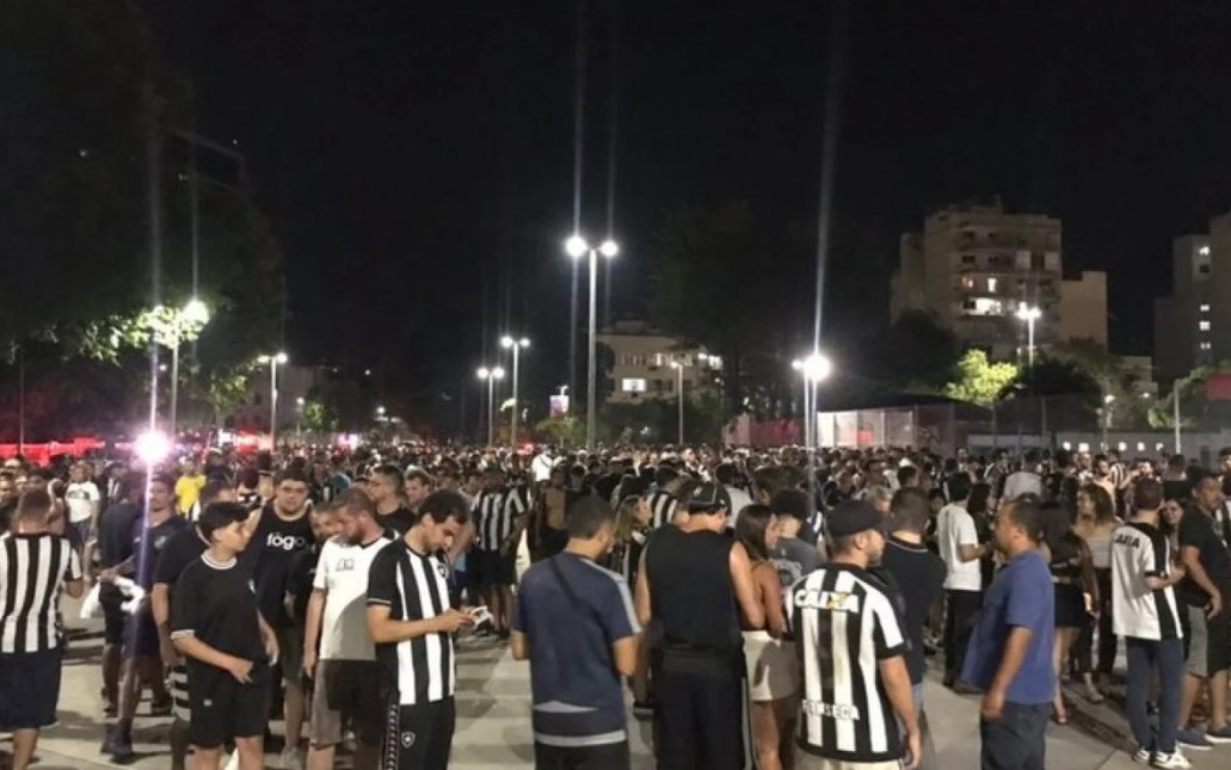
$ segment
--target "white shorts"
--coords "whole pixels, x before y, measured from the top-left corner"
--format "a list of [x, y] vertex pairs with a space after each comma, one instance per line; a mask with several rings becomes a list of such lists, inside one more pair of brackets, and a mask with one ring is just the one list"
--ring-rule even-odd
[[768, 702], [794, 696], [798, 689], [798, 662], [794, 642], [775, 639], [766, 631], [744, 631], [744, 650], [750, 699], [754, 702]]

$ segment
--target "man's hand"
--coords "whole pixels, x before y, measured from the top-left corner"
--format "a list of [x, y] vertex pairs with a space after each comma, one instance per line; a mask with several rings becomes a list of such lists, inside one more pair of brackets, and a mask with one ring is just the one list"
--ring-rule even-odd
[[315, 670], [317, 662], [317, 654], [315, 650], [305, 650], [303, 656], [303, 673], [310, 679], [315, 679]]
[[441, 632], [448, 633], [453, 633], [465, 626], [472, 626], [474, 622], [473, 618], [468, 614], [451, 608], [437, 618], [437, 624]]
[[236, 657], [231, 657], [225, 669], [240, 683], [245, 684], [251, 683], [251, 671], [253, 667], [253, 662]]
[[1217, 591], [1211, 594], [1207, 608], [1207, 617], [1213, 617], [1221, 613], [1223, 606], [1221, 594]]
[[921, 731], [917, 729], [912, 732], [907, 733], [905, 738], [906, 742], [906, 754], [903, 759], [902, 770], [915, 770], [919, 767], [922, 757], [922, 738]]
[[262, 627], [262, 640], [264, 651], [271, 666], [278, 662], [280, 655], [280, 651], [277, 636], [271, 631], [267, 631]]
[[992, 689], [985, 693], [981, 706], [980, 712], [983, 719], [987, 721], [997, 721], [1002, 718], [1005, 704], [1005, 697], [1003, 691]]
[[159, 644], [159, 648], [160, 658], [163, 666], [169, 669], [183, 664], [183, 658], [179, 654], [174, 645], [169, 639], [160, 639]]

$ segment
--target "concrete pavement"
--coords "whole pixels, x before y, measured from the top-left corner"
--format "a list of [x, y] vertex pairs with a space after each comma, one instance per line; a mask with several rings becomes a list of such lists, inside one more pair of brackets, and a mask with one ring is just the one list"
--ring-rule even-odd
[[[529, 719], [529, 686], [527, 665], [512, 660], [507, 648], [489, 639], [464, 638], [458, 645], [458, 722], [452, 766], [458, 770], [520, 770], [534, 767]], [[98, 656], [101, 643], [95, 623], [73, 623], [86, 635], [74, 639], [65, 666], [61, 692], [59, 725], [47, 731], [39, 743], [40, 768], [116, 768], [98, 752], [103, 733]], [[1107, 742], [1123, 739], [1113, 720], [1122, 719], [1112, 707], [1102, 706], [1097, 714], [1086, 708], [1077, 713], [1071, 726], [1048, 726], [1048, 767], [1064, 770], [1125, 770], [1136, 767], [1125, 752]], [[976, 770], [978, 766], [978, 696], [957, 696], [935, 681], [926, 684], [926, 703], [938, 759], [936, 770]], [[139, 760], [126, 766], [140, 770], [163, 770], [167, 769], [166, 720], [148, 718], [148, 704], [143, 704], [133, 733]], [[634, 770], [649, 770], [653, 767], [649, 745], [649, 724], [629, 719]], [[1190, 755], [1199, 770], [1225, 768], [1231, 760], [1231, 747]], [[271, 766], [276, 766], [276, 756], [268, 755]]]

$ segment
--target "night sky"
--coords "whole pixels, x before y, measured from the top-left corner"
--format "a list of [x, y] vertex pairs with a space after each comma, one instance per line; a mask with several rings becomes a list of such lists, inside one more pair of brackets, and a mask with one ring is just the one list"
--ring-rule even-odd
[[[194, 79], [202, 132], [241, 143], [260, 205], [270, 214], [287, 255], [291, 314], [287, 342], [299, 359], [373, 365], [442, 389], [469, 377], [504, 320], [538, 341], [535, 386], [543, 390], [563, 381], [570, 265], [559, 246], [573, 219], [573, 99], [576, 5], [562, 0], [435, 2], [288, 0], [184, 0], [157, 4], [157, 33], [168, 57]], [[1168, 287], [1170, 238], [1204, 228], [1208, 216], [1231, 210], [1231, 2], [912, 2], [861, 0], [851, 3], [841, 104], [830, 300], [825, 316], [830, 333], [886, 321], [888, 277], [897, 260], [897, 242], [934, 204], [1001, 194], [1010, 210], [1039, 211], [1064, 218], [1065, 270], [1102, 269], [1111, 272], [1112, 347], [1119, 352], [1150, 352], [1152, 298]], [[617, 314], [637, 314], [645, 305], [647, 251], [663, 214], [683, 204], [745, 199], [771, 224], [815, 228], [832, 4], [815, 0], [589, 0], [584, 229], [601, 237], [607, 227], [609, 127], [617, 126], [614, 227], [623, 248], [612, 297]], [[748, 309], [731, 297], [732, 322]]]

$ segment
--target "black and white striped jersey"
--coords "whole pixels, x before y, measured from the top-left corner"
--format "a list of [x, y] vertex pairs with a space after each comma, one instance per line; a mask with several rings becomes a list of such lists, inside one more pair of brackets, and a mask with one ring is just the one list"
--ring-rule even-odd
[[47, 533], [33, 534], [10, 533], [0, 538], [0, 653], [27, 653], [56, 649], [63, 644], [63, 631], [60, 621], [59, 602], [64, 583], [83, 579], [80, 558], [67, 538]]
[[[444, 562], [435, 556], [419, 553], [408, 546], [403, 539], [384, 547], [374, 558], [369, 575], [367, 606], [389, 606], [391, 620], [415, 621], [430, 619], [444, 614], [450, 607], [446, 578], [447, 568]], [[396, 643], [376, 645], [376, 658], [383, 668], [388, 681], [396, 684], [398, 704], [413, 705], [440, 701], [453, 696], [456, 682], [455, 660], [452, 636], [447, 633], [433, 633]]]
[[797, 641], [803, 687], [799, 727], [800, 746], [806, 751], [826, 758], [848, 762], [891, 762], [903, 757], [903, 748], [894, 714], [880, 675], [880, 661], [907, 653], [907, 640], [886, 585], [867, 571], [851, 565], [829, 563], [797, 582], [786, 594], [787, 617]]
[[1113, 629], [1115, 635], [1150, 640], [1181, 639], [1182, 634], [1174, 586], [1155, 590], [1146, 587], [1146, 577], [1166, 578], [1171, 572], [1171, 550], [1169, 540], [1154, 525], [1138, 522], [1131, 522], [1116, 529], [1112, 537], [1111, 556], [1112, 611]]
[[657, 528], [670, 523], [675, 516], [678, 506], [678, 500], [669, 493], [661, 490], [652, 493], [649, 499], [649, 505], [652, 513], [651, 524], [652, 528]]

